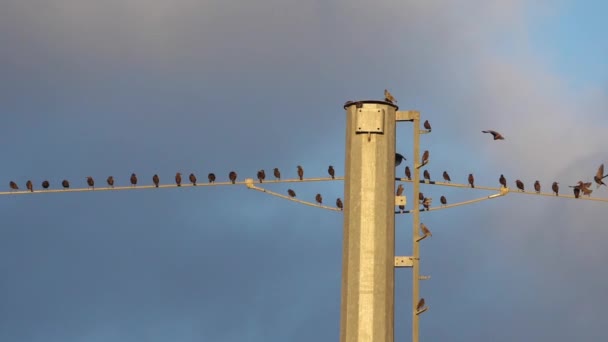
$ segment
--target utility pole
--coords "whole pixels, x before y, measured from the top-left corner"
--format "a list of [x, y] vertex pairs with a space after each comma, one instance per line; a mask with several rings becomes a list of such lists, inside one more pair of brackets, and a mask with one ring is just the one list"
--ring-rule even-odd
[[394, 342], [394, 323], [395, 211], [395, 178], [396, 106], [384, 101], [359, 101], [347, 103], [344, 107], [346, 111], [346, 149], [344, 187], [344, 222], [340, 338], [340, 342]]

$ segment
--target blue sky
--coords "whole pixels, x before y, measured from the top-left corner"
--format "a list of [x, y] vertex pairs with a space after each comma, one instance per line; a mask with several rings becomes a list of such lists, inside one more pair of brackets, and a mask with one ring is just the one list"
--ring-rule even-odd
[[[464, 182], [471, 171], [479, 184], [496, 186], [502, 172], [511, 184], [518, 177], [529, 187], [538, 178], [546, 189], [555, 180], [565, 186], [589, 178], [605, 159], [608, 72], [605, 13], [607, 5], [597, 1], [408, 2], [388, 0], [374, 2], [333, 0], [308, 2], [268, 0], [245, 2], [175, 0], [170, 3], [147, 1], [8, 0], [0, 3], [0, 150], [4, 158], [0, 183], [50, 180], [55, 188], [64, 177], [81, 187], [89, 175], [101, 182], [110, 174], [123, 186], [133, 171], [147, 184], [156, 172], [165, 183], [177, 172], [216, 173], [221, 180], [233, 169], [241, 179], [278, 166], [285, 177], [296, 177], [296, 165], [303, 165], [307, 176], [324, 176], [330, 163], [343, 175], [345, 115], [342, 105], [346, 100], [381, 99], [385, 87], [397, 97], [401, 109], [418, 109], [433, 125], [433, 133], [421, 139], [433, 158], [428, 168], [434, 178], [447, 169], [455, 182]], [[0, 197], [0, 341], [301, 341], [338, 339], [342, 251], [342, 214], [299, 205], [236, 186], [111, 192], [92, 192]], [[422, 273], [433, 276], [420, 289], [430, 309], [421, 316], [421, 339], [431, 341], [605, 341], [607, 296], [605, 203], [511, 195], [479, 204], [421, 215], [434, 236], [422, 245]], [[399, 268], [396, 272], [395, 341], [410, 337], [410, 272]], [[328, 202], [343, 196], [343, 184], [335, 182], [291, 185], [301, 198], [312, 200], [319, 191]], [[400, 256], [410, 253], [411, 216], [396, 218], [396, 251]], [[422, 192], [454, 202], [486, 195], [469, 189], [422, 188]], [[398, 125], [397, 150], [411, 157], [410, 126]], [[482, 129], [499, 129], [508, 139], [492, 142]], [[270, 189], [285, 193], [287, 185], [268, 185]], [[604, 188], [594, 191], [593, 196], [608, 196]]]

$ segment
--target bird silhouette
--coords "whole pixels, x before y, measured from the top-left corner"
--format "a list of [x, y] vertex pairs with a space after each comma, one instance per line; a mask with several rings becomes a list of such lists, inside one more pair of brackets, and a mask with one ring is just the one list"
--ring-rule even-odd
[[339, 198], [337, 198], [336, 203], [336, 207], [337, 207], [342, 210], [343, 208], [343, 204], [341, 199]]
[[444, 171], [443, 174], [443, 179], [447, 182], [451, 182], [451, 179], [448, 173], [446, 172], [448, 171]]
[[602, 185], [606, 186], [606, 185], [602, 180], [603, 178], [608, 177], [608, 175], [604, 175], [604, 164], [601, 164], [597, 171], [596, 175], [594, 176], [594, 180], [596, 183], [598, 188]]
[[499, 183], [500, 183], [502, 187], [506, 188], [507, 187], [507, 183], [506, 179], [503, 174], [501, 174], [499, 179]]
[[397, 101], [390, 92], [386, 89], [385, 88], [384, 93], [385, 101], [391, 103], [396, 103]]
[[189, 181], [193, 184], [191, 185], [196, 186], [197, 180], [196, 175], [195, 177], [194, 173], [191, 173], [189, 176]]
[[275, 179], [280, 180], [281, 176], [280, 172], [278, 168], [274, 168], [273, 172], [274, 174]]
[[113, 176], [109, 176], [107, 179], [107, 184], [111, 187], [113, 188], [114, 186], [114, 181]]
[[447, 206], [447, 200], [445, 196], [441, 196], [440, 199], [441, 204], [445, 206], [446, 204]]
[[555, 194], [557, 197], [559, 193], [559, 187], [558, 182], [553, 182], [552, 186], [552, 190]]
[[136, 186], [137, 184], [137, 177], [135, 173], [132, 173], [130, 178], [130, 182], [132, 186]]
[[423, 125], [426, 130], [431, 131], [431, 126], [428, 120], [425, 120], [424, 124]]
[[580, 188], [575, 187], [573, 190], [575, 198], [577, 198], [578, 199], [580, 195]]
[[233, 185], [234, 184], [235, 184], [237, 177], [237, 173], [233, 171], [232, 170], [229, 174], [229, 178]]
[[10, 189], [14, 190], [18, 190], [19, 188], [17, 184], [13, 181], [10, 181], [9, 185], [10, 187]]
[[395, 153], [395, 167], [399, 166], [402, 162], [402, 161], [407, 160], [404, 156], [399, 153]]
[[299, 164], [297, 167], [297, 173], [300, 180], [303, 180], [304, 171], [302, 167]]
[[177, 186], [180, 187], [181, 187], [182, 177], [180, 172], [177, 172], [175, 176], [175, 181]]
[[425, 180], [429, 180], [430, 182], [430, 174], [428, 170], [424, 170], [423, 175], [423, 176]]
[[481, 132], [484, 133], [488, 133], [492, 134], [493, 138], [493, 140], [504, 140], [505, 138], [499, 133], [493, 130], [485, 130]]
[[425, 150], [422, 156], [421, 163], [422, 165], [426, 165], [428, 163], [429, 155], [429, 151], [427, 150]]
[[67, 180], [63, 180], [62, 183], [62, 185], [64, 189], [68, 189], [70, 186], [69, 181]]
[[214, 173], [209, 173], [208, 175], [208, 179], [209, 183], [214, 183], [216, 179], [216, 177]]
[[421, 203], [423, 201], [425, 197], [423, 193], [421, 192], [419, 192], [419, 198], [418, 198]]
[[428, 210], [429, 208], [430, 210], [430, 206], [432, 202], [432, 198], [427, 198], [425, 197], [422, 202], [423, 207]]
[[32, 184], [31, 180], [28, 180], [26, 183], [26, 188], [32, 192], [33, 192], [33, 182]]
[[159, 184], [160, 180], [158, 175], [156, 174], [154, 174], [152, 178], [154, 184], [157, 189], [159, 186]]
[[86, 177], [88, 186], [92, 188], [94, 191], [94, 179], [90, 176], [88, 176]]
[[263, 183], [263, 181], [265, 178], [265, 171], [263, 170], [259, 170], [257, 173], [257, 177], [260, 183]]
[[335, 171], [332, 165], [331, 164], [328, 168], [328, 173], [332, 179], [335, 179]]
[[468, 182], [471, 187], [474, 188], [474, 177], [472, 173], [470, 174], [469, 174], [468, 178]]
[[424, 223], [420, 223], [420, 229], [421, 231], [423, 236], [433, 237], [432, 236], [432, 234], [428, 228]]
[[411, 172], [409, 166], [406, 166], [405, 169], [405, 174], [408, 180], [411, 180]]
[[402, 184], [399, 184], [397, 189], [396, 192], [396, 196], [402, 196], [403, 192], [404, 192], [404, 188]]
[[421, 298], [418, 303], [416, 307], [416, 310], [419, 311], [423, 309], [425, 305], [425, 301], [424, 298]]
[[539, 181], [537, 179], [534, 184], [534, 187], [535, 191], [537, 194], [540, 193], [541, 189], [541, 186]]
[[43, 189], [48, 189], [50, 185], [50, 183], [46, 180], [44, 181], [43, 181], [41, 185], [42, 185]]
[[288, 193], [290, 197], [295, 198], [296, 196], [296, 194], [294, 190], [290, 189], [288, 189]]
[[315, 199], [318, 204], [322, 204], [322, 198], [321, 194], [316, 194]]
[[524, 188], [524, 184], [521, 180], [517, 179], [516, 182], [516, 186], [519, 190], [523, 192], [525, 191]]

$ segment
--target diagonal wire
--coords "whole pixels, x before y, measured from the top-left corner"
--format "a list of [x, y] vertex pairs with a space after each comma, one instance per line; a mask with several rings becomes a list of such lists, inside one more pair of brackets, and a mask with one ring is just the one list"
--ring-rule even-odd
[[249, 189], [251, 189], [255, 190], [285, 199], [306, 205], [319, 208], [335, 211], [342, 211], [341, 209], [333, 207], [326, 206], [319, 204], [306, 201], [280, 194], [263, 188], [258, 187], [254, 185], [253, 181], [250, 182], [246, 184]]

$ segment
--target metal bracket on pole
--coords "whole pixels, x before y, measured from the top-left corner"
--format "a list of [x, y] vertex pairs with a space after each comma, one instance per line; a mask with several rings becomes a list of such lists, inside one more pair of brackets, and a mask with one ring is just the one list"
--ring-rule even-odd
[[395, 206], [405, 206], [407, 203], [406, 196], [395, 196]]
[[396, 256], [395, 259], [395, 263], [394, 265], [396, 268], [411, 267], [413, 266], [413, 257], [409, 256]]
[[411, 110], [407, 110], [409, 111], [396, 111], [396, 120], [397, 122], [408, 121], [412, 121], [416, 118], [420, 118], [420, 114], [419, 111]]
[[248, 178], [246, 179], [245, 180], [246, 186], [249, 188], [254, 188], [254, 180], [252, 178]]

